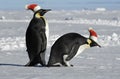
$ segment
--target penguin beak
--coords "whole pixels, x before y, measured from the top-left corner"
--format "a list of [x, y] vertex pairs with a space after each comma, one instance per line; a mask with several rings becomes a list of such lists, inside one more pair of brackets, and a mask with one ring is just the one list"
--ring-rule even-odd
[[96, 43], [98, 47], [102, 48], [101, 47], [98, 43]]
[[96, 42], [92, 40], [92, 43], [89, 45], [92, 47], [97, 46], [101, 48], [101, 46]]
[[49, 11], [51, 11], [51, 9], [40, 9], [40, 12], [41, 16], [42, 16]]
[[45, 13], [49, 11], [51, 11], [51, 9], [42, 9]]

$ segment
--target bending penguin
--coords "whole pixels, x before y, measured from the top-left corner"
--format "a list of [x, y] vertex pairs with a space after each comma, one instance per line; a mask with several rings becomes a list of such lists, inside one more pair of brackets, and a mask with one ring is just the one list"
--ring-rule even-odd
[[31, 10], [34, 12], [34, 15], [30, 23], [29, 24], [29, 25], [26, 32], [26, 45], [28, 54], [30, 61], [24, 66], [34, 66], [38, 64], [42, 64], [40, 65], [44, 66], [46, 65], [45, 56], [45, 52], [47, 44], [47, 29], [48, 31], [46, 21], [44, 17], [42, 16], [47, 12], [51, 10], [49, 9], [41, 9], [41, 7], [36, 4], [29, 4], [31, 5], [27, 5], [26, 8], [26, 9]]
[[97, 33], [91, 28], [89, 28], [90, 35], [89, 38], [87, 38], [77, 33], [69, 33], [62, 36], [56, 40], [51, 49], [50, 57], [48, 63], [47, 67], [48, 65], [48, 67], [53, 66], [53, 67], [56, 66], [74, 66], [70, 64], [69, 65], [69, 61], [74, 57], [80, 54], [84, 50], [87, 48], [93, 47], [96, 46], [102, 47], [97, 43]]

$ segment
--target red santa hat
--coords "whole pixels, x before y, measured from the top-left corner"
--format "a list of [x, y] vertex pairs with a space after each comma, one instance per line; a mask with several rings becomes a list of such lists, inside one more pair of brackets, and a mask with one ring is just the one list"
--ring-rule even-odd
[[26, 5], [25, 8], [29, 10], [31, 10], [35, 12], [41, 9], [41, 7], [39, 5], [35, 4], [28, 4], [30, 5]]
[[88, 31], [90, 32], [90, 37], [88, 38], [90, 38], [96, 42], [98, 42], [97, 38], [98, 39], [97, 33], [90, 27]]

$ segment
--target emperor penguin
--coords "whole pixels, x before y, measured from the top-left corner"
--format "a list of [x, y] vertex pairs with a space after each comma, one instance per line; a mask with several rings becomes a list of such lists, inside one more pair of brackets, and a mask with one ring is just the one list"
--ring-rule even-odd
[[88, 48], [96, 46], [101, 47], [97, 42], [97, 33], [91, 28], [89, 28], [90, 35], [89, 38], [87, 38], [77, 33], [69, 33], [65, 34], [56, 40], [52, 47], [51, 48], [50, 56], [48, 62], [47, 66], [49, 67], [64, 66], [74, 66], [70, 64], [69, 65], [69, 61], [74, 57], [78, 55], [83, 52], [83, 50], [87, 49]]
[[24, 66], [34, 66], [38, 64], [41, 64], [42, 66], [46, 66], [45, 55], [46, 48], [47, 44], [47, 36], [48, 38], [47, 31], [48, 29], [46, 21], [44, 17], [44, 14], [52, 9], [41, 9], [41, 7], [36, 4], [29, 4], [31, 5], [27, 5], [26, 8], [26, 9], [31, 10], [35, 13], [34, 14], [32, 20], [30, 22], [28, 27], [26, 31], [26, 45], [28, 54], [30, 61]]

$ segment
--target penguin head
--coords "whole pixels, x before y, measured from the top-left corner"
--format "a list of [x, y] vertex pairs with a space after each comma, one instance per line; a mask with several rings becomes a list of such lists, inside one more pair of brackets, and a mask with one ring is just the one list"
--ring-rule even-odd
[[51, 9], [41, 9], [36, 12], [40, 14], [40, 16], [42, 16], [49, 11], [51, 11]]
[[[42, 9], [39, 5], [35, 4], [28, 4], [30, 5], [26, 5], [25, 8], [28, 10], [32, 10], [34, 12], [37, 17], [43, 16], [43, 15], [49, 11], [51, 11], [51, 9]], [[36, 15], [36, 14], [37, 14], [38, 15]]]
[[52, 9], [42, 9], [38, 10], [38, 11], [34, 13], [34, 16], [35, 18], [39, 18], [43, 17], [44, 14], [51, 10]]
[[91, 47], [95, 47], [96, 46], [101, 47], [98, 43], [93, 40], [89, 38], [87, 40], [87, 44]]
[[90, 29], [88, 30], [90, 34], [89, 38], [87, 40], [87, 44], [91, 45], [89, 46], [92, 47], [96, 47], [94, 46], [102, 47], [96, 42], [98, 42], [97, 38], [98, 38], [97, 34], [92, 28], [88, 28]]

